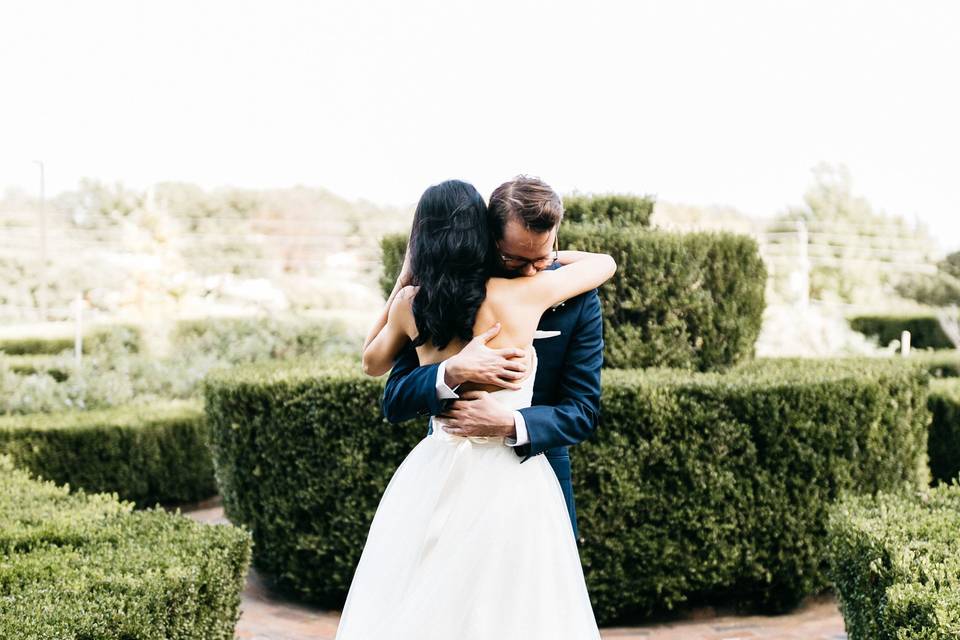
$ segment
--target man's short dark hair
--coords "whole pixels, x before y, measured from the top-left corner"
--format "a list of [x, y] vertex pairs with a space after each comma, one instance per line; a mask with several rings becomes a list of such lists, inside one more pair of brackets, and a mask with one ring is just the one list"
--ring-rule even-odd
[[503, 237], [504, 228], [510, 218], [516, 219], [528, 229], [538, 233], [548, 232], [559, 224], [563, 216], [563, 207], [559, 195], [548, 185], [538, 178], [524, 175], [520, 175], [501, 185], [492, 193], [488, 205], [488, 211], [492, 222], [491, 229], [499, 239]]

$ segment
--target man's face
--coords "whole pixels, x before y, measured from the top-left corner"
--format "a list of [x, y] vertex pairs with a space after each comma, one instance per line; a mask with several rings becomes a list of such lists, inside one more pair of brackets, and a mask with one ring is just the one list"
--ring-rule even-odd
[[511, 218], [507, 222], [504, 228], [503, 238], [498, 242], [498, 249], [501, 256], [501, 263], [506, 277], [531, 276], [551, 264], [559, 225], [547, 232], [538, 232], [527, 228], [520, 222]]

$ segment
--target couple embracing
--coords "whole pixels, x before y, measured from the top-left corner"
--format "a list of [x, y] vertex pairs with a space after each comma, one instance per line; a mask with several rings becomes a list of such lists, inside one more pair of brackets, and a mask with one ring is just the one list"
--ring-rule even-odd
[[564, 211], [560, 197], [539, 179], [520, 176], [495, 189], [488, 204], [469, 183], [453, 180], [427, 188], [417, 205], [402, 271], [363, 348], [363, 371], [374, 376], [389, 372], [382, 410], [391, 422], [430, 415], [428, 434], [411, 451], [393, 474], [378, 505], [342, 613], [336, 640], [583, 640], [600, 638], [580, 563], [568, 447], [586, 439], [595, 429], [599, 414], [601, 365], [603, 360], [602, 322], [597, 288], [614, 274], [617, 265], [609, 255], [557, 249], [557, 235]]

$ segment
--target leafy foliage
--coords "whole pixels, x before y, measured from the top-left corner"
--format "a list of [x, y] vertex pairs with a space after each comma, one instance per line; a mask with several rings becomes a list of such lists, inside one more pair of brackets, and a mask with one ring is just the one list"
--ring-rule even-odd
[[655, 198], [651, 196], [639, 196], [631, 194], [611, 194], [595, 195], [573, 194], [563, 197], [564, 217], [565, 224], [591, 223], [596, 224], [610, 224], [618, 227], [649, 226], [655, 203]]
[[908, 361], [915, 362], [926, 368], [932, 377], [937, 378], [955, 378], [960, 377], [960, 350], [952, 349], [945, 349], [941, 350], [912, 350]]
[[936, 274], [917, 274], [906, 276], [897, 283], [897, 291], [900, 295], [927, 305], [940, 306], [960, 305], [960, 252], [956, 252], [949, 255], [937, 264], [938, 268]]
[[[708, 601], [779, 610], [828, 585], [823, 572], [826, 508], [842, 488], [867, 493], [904, 484], [926, 485], [926, 372], [899, 362], [850, 360], [833, 362], [758, 361], [722, 375], [669, 370], [604, 372], [601, 424], [595, 437], [572, 450], [573, 474], [582, 541], [581, 555], [596, 613], [603, 625]], [[384, 380], [361, 376], [358, 365], [300, 361], [249, 365], [213, 372], [203, 383], [216, 472], [227, 516], [254, 531], [256, 566], [271, 574], [283, 589], [327, 608], [341, 607], [381, 494], [400, 463], [426, 432], [421, 420], [394, 426], [383, 420], [379, 406]]]
[[847, 496], [832, 509], [828, 521], [829, 549], [829, 573], [836, 586], [847, 632], [851, 640], [895, 639], [900, 640], [950, 640], [960, 637], [960, 536], [960, 484], [941, 485], [921, 494], [894, 494], [885, 492], [875, 496]]
[[929, 408], [933, 416], [929, 436], [929, 445], [928, 450], [931, 470], [934, 481], [948, 483], [954, 479], [960, 478], [960, 377], [932, 381], [929, 399]]
[[9, 454], [17, 466], [28, 470], [33, 474], [91, 492], [116, 492], [121, 499], [134, 501], [140, 507], [150, 506], [158, 502], [165, 504], [196, 501], [217, 494], [208, 444], [206, 421], [202, 407], [197, 401], [170, 401], [147, 406], [136, 405], [89, 411], [73, 411], [0, 417], [0, 453]]
[[[172, 398], [197, 398], [199, 382], [211, 368], [239, 363], [304, 356], [320, 358], [337, 357], [358, 357], [362, 337], [358, 329], [338, 320], [271, 315], [183, 320], [171, 331], [169, 355], [162, 357], [142, 351], [130, 335], [140, 336], [139, 328], [131, 335], [127, 326], [119, 326], [95, 332], [85, 344], [86, 355], [78, 372], [75, 367], [72, 349], [48, 356], [0, 356], [0, 414], [22, 414], [80, 409], [95, 409], [123, 405], [152, 403]], [[32, 342], [30, 337], [16, 343], [22, 346]]]
[[904, 277], [896, 286], [897, 292], [904, 297], [930, 306], [947, 306], [960, 304], [960, 280], [944, 273], [931, 274], [916, 274]]
[[902, 331], [911, 331], [911, 346], [918, 349], [948, 349], [953, 347], [951, 342], [940, 326], [938, 319], [934, 315], [915, 314], [911, 315], [862, 315], [849, 318], [851, 328], [868, 336], [876, 336], [881, 345], [886, 345], [895, 340], [900, 340]]
[[158, 640], [196, 638], [232, 640], [240, 611], [240, 594], [250, 562], [252, 541], [249, 531], [233, 526], [205, 525], [159, 509], [132, 511], [133, 505], [106, 494], [69, 493], [68, 487], [32, 480], [26, 472], [15, 468], [8, 457], [0, 456], [0, 611], [0, 637], [22, 640], [46, 640], [52, 638], [96, 638], [100, 640]]
[[[96, 326], [87, 330], [81, 342], [84, 354], [94, 352], [106, 342], [119, 340], [121, 346], [127, 353], [138, 353], [144, 351], [143, 336], [142, 330], [137, 325], [117, 324], [115, 325]], [[43, 337], [29, 336], [0, 338], [0, 352], [10, 355], [54, 355], [74, 348], [74, 336], [63, 335], [52, 337]]]

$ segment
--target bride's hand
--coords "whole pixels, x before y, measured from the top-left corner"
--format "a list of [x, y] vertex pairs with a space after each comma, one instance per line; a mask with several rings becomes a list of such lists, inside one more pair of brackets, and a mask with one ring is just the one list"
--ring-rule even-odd
[[499, 333], [500, 322], [490, 329], [476, 336], [458, 353], [447, 360], [444, 369], [444, 381], [451, 389], [465, 382], [470, 382], [491, 384], [514, 390], [522, 388], [515, 381], [524, 378], [527, 367], [525, 363], [516, 359], [526, 357], [526, 351], [514, 348], [490, 349], [486, 343]]
[[398, 277], [398, 281], [402, 287], [407, 286], [412, 284], [412, 272], [410, 264], [411, 260], [410, 255], [411, 255], [409, 243], [404, 254], [404, 259], [400, 273]]

